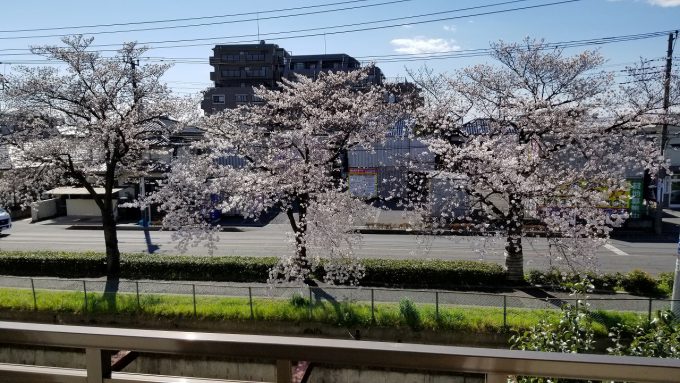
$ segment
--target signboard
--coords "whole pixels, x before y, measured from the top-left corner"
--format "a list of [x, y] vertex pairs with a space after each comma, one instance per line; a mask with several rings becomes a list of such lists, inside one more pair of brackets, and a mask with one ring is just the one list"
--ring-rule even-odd
[[630, 189], [629, 205], [628, 206], [631, 218], [640, 218], [641, 216], [643, 205], [643, 179], [629, 179]]
[[377, 169], [373, 168], [349, 168], [349, 189], [351, 194], [356, 197], [364, 199], [369, 199], [377, 196]]

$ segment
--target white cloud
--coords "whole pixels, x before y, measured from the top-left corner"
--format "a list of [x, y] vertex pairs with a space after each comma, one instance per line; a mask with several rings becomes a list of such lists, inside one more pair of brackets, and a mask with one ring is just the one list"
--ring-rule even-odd
[[654, 5], [664, 7], [669, 7], [680, 6], [680, 0], [648, 0], [648, 3]]
[[412, 29], [413, 27], [414, 26], [410, 24], [407, 24], [402, 26], [404, 29]]
[[413, 38], [400, 38], [391, 40], [391, 44], [395, 47], [395, 51], [399, 53], [414, 54], [447, 52], [449, 51], [460, 50], [460, 46], [456, 45], [454, 40], [447, 40], [439, 38], [433, 38], [415, 37]]
[[457, 30], [456, 26], [454, 25], [444, 25], [443, 28], [445, 31], [454, 32]]

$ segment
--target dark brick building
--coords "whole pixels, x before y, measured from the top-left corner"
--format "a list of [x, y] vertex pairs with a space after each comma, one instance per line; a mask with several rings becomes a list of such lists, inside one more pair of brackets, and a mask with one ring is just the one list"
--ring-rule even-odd
[[[275, 44], [268, 44], [263, 41], [259, 44], [248, 44], [216, 45], [213, 49], [213, 56], [208, 60], [215, 70], [210, 73], [210, 79], [214, 82], [214, 86], [205, 92], [201, 107], [207, 114], [244, 104], [259, 102], [253, 92], [253, 87], [264, 86], [270, 88], [276, 88], [278, 82], [283, 78], [292, 79], [298, 74], [315, 78], [321, 71], [348, 71], [357, 69], [361, 66], [358, 60], [346, 54], [329, 54], [292, 56], [284, 49]], [[384, 77], [379, 68], [375, 67], [373, 72], [369, 76], [369, 82], [376, 84], [381, 84]]]

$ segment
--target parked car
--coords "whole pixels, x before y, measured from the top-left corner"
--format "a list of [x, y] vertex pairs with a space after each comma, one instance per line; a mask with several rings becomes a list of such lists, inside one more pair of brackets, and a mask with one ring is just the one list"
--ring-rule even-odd
[[5, 210], [2, 208], [0, 208], [0, 233], [5, 230], [9, 230], [12, 226], [10, 214]]

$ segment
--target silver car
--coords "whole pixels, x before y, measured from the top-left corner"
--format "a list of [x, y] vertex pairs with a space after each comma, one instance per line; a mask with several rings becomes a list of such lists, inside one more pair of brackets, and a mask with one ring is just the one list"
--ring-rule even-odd
[[12, 226], [10, 214], [5, 210], [2, 208], [0, 208], [0, 233], [7, 230], [11, 229]]

